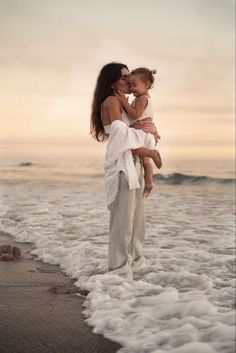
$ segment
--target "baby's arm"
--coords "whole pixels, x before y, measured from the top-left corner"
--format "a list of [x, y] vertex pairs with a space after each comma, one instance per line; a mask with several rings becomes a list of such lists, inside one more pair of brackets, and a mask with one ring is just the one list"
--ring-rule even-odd
[[141, 117], [144, 110], [147, 105], [148, 101], [146, 96], [141, 96], [137, 98], [136, 98], [134, 106], [131, 106], [125, 96], [122, 92], [118, 91], [118, 92], [116, 95], [117, 99], [121, 102], [122, 106], [126, 111], [130, 118], [131, 118], [134, 120], [136, 120]]
[[146, 157], [143, 157], [143, 161], [144, 173], [145, 184], [144, 188], [143, 195], [145, 198], [148, 197], [153, 187], [153, 168], [151, 163], [150, 158]]

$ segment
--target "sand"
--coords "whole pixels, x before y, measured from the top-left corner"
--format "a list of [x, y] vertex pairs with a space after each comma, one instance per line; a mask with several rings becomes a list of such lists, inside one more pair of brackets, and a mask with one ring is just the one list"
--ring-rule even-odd
[[15, 242], [12, 237], [6, 234], [0, 233], [0, 245], [8, 244], [17, 246], [21, 248], [23, 257], [18, 260], [5, 262], [0, 260], [0, 353], [25, 353], [29, 352], [40, 353], [110, 353], [117, 352], [121, 346], [116, 343], [108, 340], [102, 336], [92, 333], [92, 329], [84, 322], [84, 317], [82, 313], [84, 309], [82, 305], [85, 297], [79, 297], [75, 294], [78, 290], [73, 284], [73, 280], [63, 274], [58, 266], [46, 264], [40, 261], [35, 261], [35, 257], [29, 254], [33, 247], [32, 244]]

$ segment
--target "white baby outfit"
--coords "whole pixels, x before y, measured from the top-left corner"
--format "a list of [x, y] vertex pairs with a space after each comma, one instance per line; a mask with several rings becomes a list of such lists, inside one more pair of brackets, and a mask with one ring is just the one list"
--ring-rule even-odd
[[[136, 120], [135, 121], [137, 121], [145, 119], [145, 118], [149, 118], [153, 119], [153, 114], [152, 99], [150, 97], [146, 96], [144, 97], [146, 97], [148, 101], [146, 106], [142, 113], [141, 117], [140, 117]], [[138, 98], [136, 98], [132, 101], [131, 106], [134, 107], [135, 105], [135, 103]], [[133, 121], [134, 123], [134, 120], [132, 120]]]

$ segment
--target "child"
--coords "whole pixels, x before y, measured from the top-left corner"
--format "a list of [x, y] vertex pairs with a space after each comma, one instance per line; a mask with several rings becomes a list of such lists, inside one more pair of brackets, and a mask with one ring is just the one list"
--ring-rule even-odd
[[[130, 126], [137, 129], [141, 129], [146, 132], [150, 132], [155, 140], [155, 143], [157, 143], [160, 137], [154, 124], [153, 119], [153, 112], [151, 99], [148, 91], [152, 86], [154, 79], [155, 70], [150, 70], [146, 68], [138, 68], [133, 70], [129, 76], [129, 85], [131, 93], [136, 97], [131, 104], [131, 106], [123, 93], [119, 91], [116, 95], [122, 106], [127, 113], [129, 118], [132, 122]], [[144, 196], [146, 197], [152, 188], [153, 170], [152, 166], [149, 162], [149, 157], [143, 157], [143, 164], [145, 172], [145, 191]], [[160, 168], [162, 165], [162, 161], [157, 167]]]

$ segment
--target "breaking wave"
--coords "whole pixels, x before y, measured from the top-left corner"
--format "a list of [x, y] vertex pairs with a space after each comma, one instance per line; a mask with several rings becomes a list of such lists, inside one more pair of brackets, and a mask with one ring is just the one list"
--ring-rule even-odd
[[163, 175], [158, 173], [154, 175], [154, 180], [156, 183], [167, 184], [204, 184], [208, 183], [229, 184], [234, 184], [236, 179], [232, 178], [217, 178], [206, 176], [194, 175], [190, 175], [179, 173], [175, 173]]

